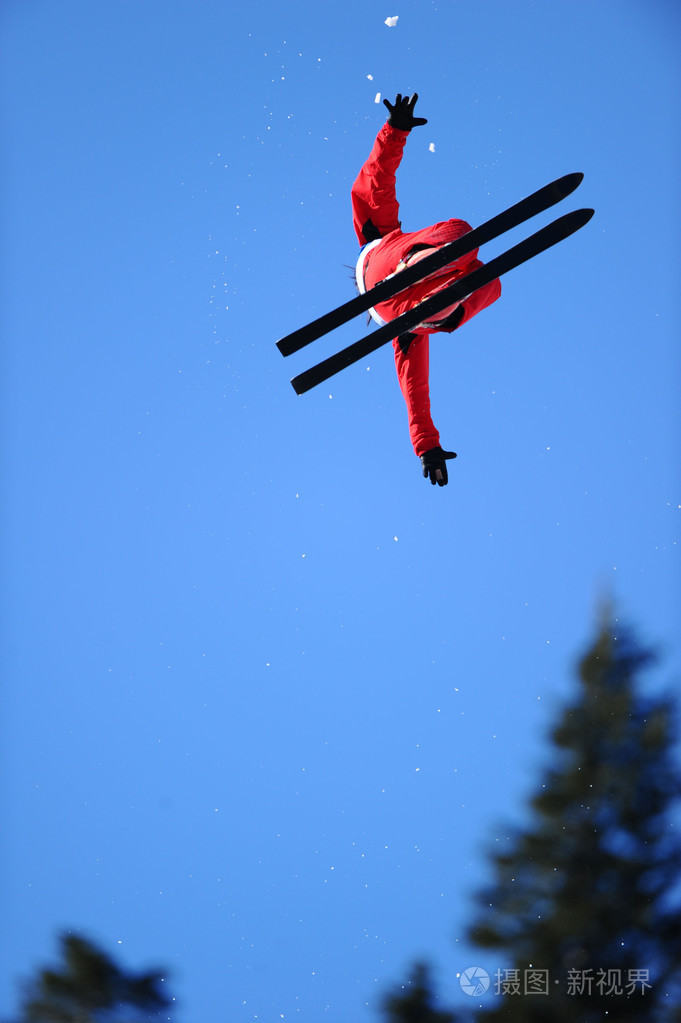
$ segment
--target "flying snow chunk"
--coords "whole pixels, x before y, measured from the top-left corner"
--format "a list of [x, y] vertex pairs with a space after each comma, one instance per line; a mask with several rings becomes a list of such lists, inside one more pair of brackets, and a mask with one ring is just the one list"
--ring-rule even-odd
[[430, 143], [429, 146], [429, 151], [432, 153], [436, 152], [435, 151], [435, 145], [434, 143]]
[[381, 99], [381, 94], [380, 92], [376, 93], [376, 94], [374, 102], [377, 104], [380, 103]]
[[373, 81], [373, 75], [369, 74], [368, 73], [367, 78], [369, 81]]
[[392, 16], [385, 19], [385, 24], [389, 27], [395, 27], [397, 23], [399, 16]]

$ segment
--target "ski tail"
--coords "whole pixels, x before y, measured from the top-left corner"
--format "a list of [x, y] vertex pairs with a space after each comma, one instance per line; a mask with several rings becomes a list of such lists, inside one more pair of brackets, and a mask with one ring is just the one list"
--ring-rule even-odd
[[584, 176], [581, 172], [573, 172], [553, 181], [471, 231], [397, 274], [381, 282], [365, 293], [354, 297], [343, 304], [277, 341], [277, 346], [284, 357], [294, 353], [373, 306], [388, 299], [481, 246], [549, 208], [568, 196], [579, 186]]
[[392, 339], [426, 322], [442, 310], [556, 244], [580, 229], [590, 220], [594, 213], [594, 209], [580, 209], [557, 219], [511, 248], [465, 276], [377, 330], [293, 378], [291, 382], [296, 393], [300, 395], [328, 379], [348, 366], [367, 356]]

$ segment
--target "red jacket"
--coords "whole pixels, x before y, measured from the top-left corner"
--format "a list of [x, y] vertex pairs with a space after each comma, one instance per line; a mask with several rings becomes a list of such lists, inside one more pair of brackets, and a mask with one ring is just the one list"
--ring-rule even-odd
[[[402, 261], [414, 256], [414, 249], [438, 248], [472, 229], [464, 220], [451, 219], [416, 232], [402, 233], [395, 190], [395, 174], [401, 160], [408, 133], [385, 123], [379, 132], [371, 152], [352, 187], [352, 206], [354, 227], [361, 246], [381, 238], [380, 244], [367, 251], [361, 269], [363, 280], [358, 282], [361, 290], [368, 289], [394, 272]], [[429, 388], [429, 331], [421, 329], [408, 345], [395, 339], [393, 343], [398, 379], [407, 405], [411, 441], [417, 456], [440, 444], [439, 435], [431, 419]], [[477, 249], [455, 263], [377, 306], [374, 313], [385, 321], [391, 320], [438, 290], [483, 264], [477, 260]], [[466, 298], [452, 317], [452, 307], [442, 314], [444, 321], [432, 326], [432, 330], [451, 332], [498, 298], [502, 292], [498, 278]]]

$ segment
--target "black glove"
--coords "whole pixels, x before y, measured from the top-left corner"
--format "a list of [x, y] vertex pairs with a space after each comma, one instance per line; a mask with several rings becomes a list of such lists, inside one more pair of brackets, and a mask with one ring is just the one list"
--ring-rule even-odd
[[429, 478], [432, 485], [446, 486], [448, 482], [448, 476], [446, 460], [458, 457], [455, 452], [446, 452], [439, 446], [429, 450], [420, 456], [423, 468], [423, 478]]
[[388, 122], [391, 126], [402, 130], [409, 131], [414, 127], [424, 125], [428, 122], [426, 118], [414, 118], [413, 112], [415, 104], [418, 99], [418, 95], [416, 92], [411, 98], [403, 97], [398, 92], [394, 105], [390, 103], [386, 98], [383, 102], [389, 112]]

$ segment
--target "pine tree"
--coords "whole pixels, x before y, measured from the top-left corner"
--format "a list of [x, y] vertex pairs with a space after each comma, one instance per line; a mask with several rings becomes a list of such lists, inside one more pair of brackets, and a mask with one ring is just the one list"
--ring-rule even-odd
[[[641, 1023], [681, 1020], [681, 916], [678, 899], [681, 876], [681, 844], [673, 829], [671, 810], [681, 791], [681, 780], [673, 759], [674, 709], [670, 699], [642, 697], [638, 685], [638, 674], [654, 658], [627, 634], [617, 633], [606, 615], [595, 642], [579, 665], [579, 693], [553, 730], [553, 762], [531, 804], [530, 826], [511, 835], [506, 851], [493, 853], [493, 883], [478, 895], [478, 911], [468, 936], [479, 947], [505, 951], [510, 967], [498, 970], [494, 1003], [478, 1017], [480, 1022], [581, 1023], [611, 1019]], [[527, 981], [536, 993], [524, 993]]]
[[158, 1018], [158, 1014], [169, 1005], [170, 1001], [160, 989], [161, 975], [154, 972], [135, 974], [125, 972], [107, 955], [86, 939], [68, 934], [61, 936], [60, 942], [63, 965], [57, 970], [43, 968], [27, 987], [19, 1023], [101, 1023], [118, 1023], [119, 1018], [127, 1023]]
[[456, 1017], [450, 1012], [436, 1008], [429, 970], [425, 964], [417, 962], [407, 983], [386, 997], [383, 1004], [386, 1023], [456, 1023]]

